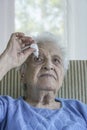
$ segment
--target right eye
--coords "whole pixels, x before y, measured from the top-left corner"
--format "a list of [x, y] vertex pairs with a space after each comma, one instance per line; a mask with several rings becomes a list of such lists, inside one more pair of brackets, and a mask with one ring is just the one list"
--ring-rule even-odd
[[34, 57], [34, 62], [38, 63], [42, 63], [44, 61], [43, 57], [39, 57], [41, 56], [37, 57]]

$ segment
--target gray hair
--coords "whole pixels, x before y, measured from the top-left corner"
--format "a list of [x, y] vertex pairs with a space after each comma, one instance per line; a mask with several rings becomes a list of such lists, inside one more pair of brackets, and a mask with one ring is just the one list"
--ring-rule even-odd
[[62, 57], [65, 73], [68, 68], [69, 60], [68, 59], [67, 50], [63, 45], [61, 42], [61, 39], [59, 35], [58, 36], [53, 34], [53, 33], [48, 32], [44, 32], [34, 37], [35, 41], [38, 43], [50, 42], [58, 45], [61, 50]]

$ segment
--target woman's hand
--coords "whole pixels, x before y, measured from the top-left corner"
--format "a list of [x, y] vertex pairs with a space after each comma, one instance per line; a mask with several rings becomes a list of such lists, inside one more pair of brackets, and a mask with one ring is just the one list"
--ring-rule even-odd
[[24, 47], [28, 45], [33, 43], [35, 41], [31, 39], [33, 38], [25, 36], [24, 33], [16, 32], [18, 33], [13, 33], [11, 36], [6, 49], [5, 53], [8, 57], [8, 63], [11, 67], [12, 68], [20, 66], [28, 57], [28, 56], [32, 54], [35, 49], [31, 48], [29, 48], [23, 51], [21, 51]]

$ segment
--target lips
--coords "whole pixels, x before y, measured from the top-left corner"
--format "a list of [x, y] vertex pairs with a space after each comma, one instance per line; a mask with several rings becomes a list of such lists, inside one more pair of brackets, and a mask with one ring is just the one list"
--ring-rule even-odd
[[51, 77], [55, 79], [56, 81], [56, 77], [52, 74], [46, 73], [47, 74], [42, 74], [38, 77]]

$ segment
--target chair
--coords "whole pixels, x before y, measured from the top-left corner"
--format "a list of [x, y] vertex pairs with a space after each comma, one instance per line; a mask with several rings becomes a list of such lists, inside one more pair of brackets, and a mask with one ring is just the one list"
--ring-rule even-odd
[[[87, 103], [87, 60], [71, 60], [69, 63], [69, 68], [65, 75], [65, 78], [62, 86], [58, 93], [58, 97], [69, 98], [77, 99], [83, 101], [81, 102]], [[13, 69], [7, 73], [4, 77], [0, 83], [0, 95], [8, 95], [14, 97], [12, 98], [16, 98], [20, 96], [23, 96], [23, 91], [20, 80], [20, 76], [19, 72], [15, 69]]]

